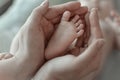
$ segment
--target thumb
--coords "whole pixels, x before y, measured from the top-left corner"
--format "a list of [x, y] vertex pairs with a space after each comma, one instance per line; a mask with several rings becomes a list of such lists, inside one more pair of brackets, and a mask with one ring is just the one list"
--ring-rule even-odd
[[92, 60], [94, 59], [96, 55], [100, 52], [104, 44], [104, 39], [99, 39], [95, 41], [84, 51], [86, 52], [84, 52], [77, 57], [75, 61], [76, 61], [77, 66], [82, 68], [83, 67], [84, 69], [85, 66], [89, 66], [88, 65], [91, 61]]
[[93, 8], [90, 12], [89, 20], [90, 22], [91, 29], [91, 33], [93, 36], [93, 37], [98, 39], [99, 38], [103, 38], [103, 36], [100, 26], [99, 21], [98, 10], [95, 8]]
[[46, 14], [49, 8], [49, 2], [50, 1], [46, 0], [45, 1], [41, 3], [41, 5], [36, 8], [35, 11], [40, 14], [42, 15]]

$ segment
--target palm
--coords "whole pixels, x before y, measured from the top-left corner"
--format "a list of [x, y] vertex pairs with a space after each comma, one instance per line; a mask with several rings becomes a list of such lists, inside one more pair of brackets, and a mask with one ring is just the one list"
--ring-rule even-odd
[[[89, 48], [84, 51], [86, 52], [84, 52], [77, 57], [72, 55], [68, 55], [60, 57], [55, 58], [47, 62], [41, 67], [40, 71], [37, 71], [39, 72], [35, 75], [34, 80], [39, 80], [37, 79], [44, 80], [48, 80], [46, 79], [52, 80], [56, 79], [57, 80], [79, 80], [83, 79], [84, 80], [84, 78], [87, 74], [87, 76], [93, 78], [93, 76], [91, 76], [91, 71], [93, 71], [97, 69], [99, 65], [100, 57], [101, 54], [96, 55], [96, 51], [97, 53], [99, 49], [100, 51], [100, 48], [96, 47], [98, 45], [98, 41], [94, 41], [96, 42], [92, 42], [92, 43], [89, 47]], [[49, 78], [48, 74], [50, 74], [50, 76]], [[53, 79], [51, 79], [52, 76]], [[90, 50], [93, 49], [95, 50]], [[90, 68], [89, 66], [90, 64]], [[47, 74], [46, 73], [47, 71]]]
[[[81, 72], [83, 68], [82, 69], [79, 65], [78, 69], [76, 65], [75, 67], [75, 63], [76, 57], [72, 55], [66, 55], [66, 56], [55, 58], [49, 61], [40, 69], [40, 73], [36, 74], [37, 75], [33, 78], [36, 80], [38, 78], [39, 79], [43, 78], [41, 75], [45, 75], [43, 76], [46, 77], [47, 77], [47, 74], [51, 74], [54, 78], [54, 79], [61, 80], [78, 80], [85, 74], [80, 74], [80, 72]], [[44, 72], [44, 71], [48, 72], [46, 75]], [[82, 65], [81, 63], [80, 65]], [[40, 75], [38, 74], [42, 74]]]
[[[54, 71], [50, 73], [54, 75], [55, 75], [57, 79], [62, 80], [74, 80], [74, 77], [75, 75], [76, 77], [76, 79], [75, 80], [78, 80], [80, 76], [80, 75], [77, 74], [79, 74], [79, 72], [76, 73], [76, 71], [77, 71], [73, 65], [74, 65], [75, 57], [71, 55], [67, 55], [67, 56], [57, 58], [50, 61], [45, 65], [48, 66], [54, 66], [50, 68], [53, 68], [50, 70], [54, 70]], [[70, 73], [72, 74], [69, 74]], [[77, 76], [76, 75], [78, 75], [78, 76]]]

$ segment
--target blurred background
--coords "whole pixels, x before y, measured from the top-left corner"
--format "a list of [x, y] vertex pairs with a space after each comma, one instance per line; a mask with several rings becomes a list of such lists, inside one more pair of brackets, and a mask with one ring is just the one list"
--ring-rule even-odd
[[[45, 0], [0, 0], [0, 52], [8, 52], [10, 48], [10, 45], [15, 35], [18, 31], [19, 29], [24, 23], [32, 11], [36, 6], [40, 5], [41, 2]], [[111, 54], [108, 59], [104, 68], [103, 72], [101, 74], [100, 78], [97, 80], [120, 80], [120, 54]], [[70, 1], [75, 1], [73, 0], [49, 0], [51, 5], [60, 4]], [[115, 4], [115, 8], [120, 12], [120, 0], [112, 0], [114, 1], [113, 3]], [[118, 52], [114, 52], [112, 53], [116, 53]]]

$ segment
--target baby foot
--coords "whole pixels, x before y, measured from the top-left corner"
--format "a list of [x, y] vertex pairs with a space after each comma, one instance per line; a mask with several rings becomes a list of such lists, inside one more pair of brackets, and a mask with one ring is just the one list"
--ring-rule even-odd
[[58, 56], [63, 55], [64, 53], [76, 38], [80, 37], [83, 33], [84, 32], [83, 27], [84, 27], [82, 23], [81, 25], [81, 20], [80, 20], [78, 15], [76, 15], [71, 21], [70, 19], [71, 13], [68, 11], [67, 11], [63, 14], [60, 24], [59, 23], [58, 27], [52, 37], [48, 44], [48, 45], [45, 51], [45, 55], [46, 59], [51, 59]]
[[0, 60], [3, 60], [8, 59], [12, 57], [13, 57], [13, 55], [9, 53], [1, 53], [0, 56]]

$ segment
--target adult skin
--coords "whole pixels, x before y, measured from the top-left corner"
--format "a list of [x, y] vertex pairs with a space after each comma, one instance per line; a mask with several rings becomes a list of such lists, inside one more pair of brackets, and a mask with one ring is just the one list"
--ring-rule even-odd
[[[49, 8], [49, 4], [47, 0], [45, 0], [40, 6], [33, 10], [32, 14], [30, 16], [24, 25], [23, 25], [13, 41], [10, 51], [10, 53], [15, 54], [14, 57], [13, 57], [9, 59], [0, 61], [0, 78], [3, 80], [30, 80], [31, 78], [36, 72], [44, 63], [45, 61], [44, 56], [45, 40], [47, 41], [50, 37], [54, 30], [54, 26], [60, 22], [61, 16], [64, 12], [64, 11], [68, 10], [72, 12], [74, 14], [72, 15], [77, 14], [81, 15], [86, 13], [87, 12], [87, 8], [81, 7], [79, 2], [74, 1], [72, 2], [67, 3], [60, 5], [54, 6]], [[43, 36], [44, 35], [46, 36]]]
[[82, 53], [78, 56], [77, 57], [73, 55], [66, 55], [61, 57], [55, 58], [49, 61], [44, 65], [40, 69], [33, 79], [34, 80], [89, 80], [90, 77], [90, 80], [92, 80], [96, 77], [95, 74], [100, 65], [99, 65], [101, 62], [101, 55], [103, 54], [99, 53], [101, 50], [104, 44], [104, 40], [103, 35], [100, 28], [99, 23], [99, 19], [97, 14], [97, 10], [96, 9], [92, 9], [92, 10], [89, 17], [90, 21], [91, 29], [91, 35], [92, 39], [91, 43], [87, 49]]

